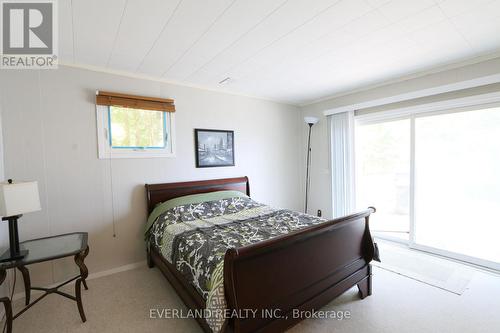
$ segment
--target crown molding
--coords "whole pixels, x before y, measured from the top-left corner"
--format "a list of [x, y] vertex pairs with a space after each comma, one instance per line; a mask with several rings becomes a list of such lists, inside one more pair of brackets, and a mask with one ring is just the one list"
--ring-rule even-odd
[[278, 100], [254, 95], [234, 92], [223, 89], [219, 89], [203, 85], [199, 85], [173, 80], [166, 79], [139, 73], [112, 69], [98, 66], [65, 62], [59, 62], [59, 66], [65, 67], [85, 70], [102, 73], [138, 79], [151, 81], [173, 85], [190, 88], [197, 89], [230, 95], [254, 99], [285, 105], [296, 107], [300, 105], [286, 101]]
[[371, 90], [393, 84], [402, 82], [427, 76], [428, 75], [439, 73], [463, 67], [480, 63], [498, 58], [500, 58], [500, 51], [496, 51], [485, 55], [474, 57], [469, 59], [456, 62], [453, 62], [422, 71], [416, 71], [412, 73], [392, 79], [365, 86], [355, 89], [337, 93], [308, 102], [299, 104], [299, 107], [304, 107], [334, 99], [346, 96]]

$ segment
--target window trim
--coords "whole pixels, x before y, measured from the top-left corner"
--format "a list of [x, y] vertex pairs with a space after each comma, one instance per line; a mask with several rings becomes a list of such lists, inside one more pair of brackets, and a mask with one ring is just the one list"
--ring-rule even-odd
[[379, 122], [383, 122], [391, 120], [406, 119], [412, 116], [418, 117], [420, 115], [427, 116], [433, 113], [436, 114], [465, 111], [476, 108], [480, 106], [488, 107], [489, 106], [496, 106], [500, 101], [500, 92], [495, 92], [485, 94], [465, 97], [430, 103], [422, 104], [383, 111], [378, 111], [359, 115], [355, 114], [355, 121], [361, 124], [369, 124]]
[[168, 134], [167, 144], [164, 148], [158, 147], [111, 147], [111, 130], [110, 107], [103, 105], [96, 105], [97, 134], [98, 144], [98, 158], [101, 159], [128, 158], [164, 158], [175, 157], [175, 116], [173, 112], [164, 112], [163, 120], [167, 131], [164, 135]]

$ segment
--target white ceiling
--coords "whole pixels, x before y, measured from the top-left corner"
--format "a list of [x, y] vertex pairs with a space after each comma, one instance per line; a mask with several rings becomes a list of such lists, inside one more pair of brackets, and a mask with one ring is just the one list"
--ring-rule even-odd
[[[60, 58], [63, 63], [94, 66], [154, 77], [181, 83], [217, 89], [296, 104], [303, 104], [329, 96], [392, 79], [412, 73], [490, 53], [500, 50], [500, 0], [209, 0], [60, 0], [60, 32], [59, 36]], [[231, 78], [227, 84], [218, 84], [227, 77]]]

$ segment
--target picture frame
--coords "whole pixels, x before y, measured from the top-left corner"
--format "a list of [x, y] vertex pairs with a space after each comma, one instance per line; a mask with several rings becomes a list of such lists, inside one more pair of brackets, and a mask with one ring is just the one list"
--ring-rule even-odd
[[234, 143], [234, 131], [230, 130], [202, 129], [195, 129], [195, 146], [196, 168], [221, 167], [235, 166]]

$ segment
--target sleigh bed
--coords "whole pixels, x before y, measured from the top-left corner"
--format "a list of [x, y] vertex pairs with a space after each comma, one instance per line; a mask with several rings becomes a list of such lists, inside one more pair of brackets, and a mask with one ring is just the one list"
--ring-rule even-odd
[[[372, 282], [370, 262], [377, 254], [369, 229], [369, 217], [375, 210], [370, 208], [361, 212], [328, 221], [323, 220], [304, 228], [241, 247], [229, 248], [223, 254], [223, 292], [228, 313], [248, 313], [248, 309], [255, 310], [252, 316], [233, 315], [227, 318], [220, 330], [224, 332], [280, 332], [298, 323], [303, 317], [295, 314], [319, 309], [353, 286], [358, 285], [360, 297], [364, 298], [372, 294]], [[247, 177], [236, 178], [146, 185], [148, 208], [150, 215], [158, 205], [169, 200], [189, 195], [221, 191], [238, 191], [250, 197], [249, 181]], [[178, 270], [171, 260], [167, 260], [160, 249], [150, 244], [147, 250], [148, 267], [158, 267], [175, 289], [188, 308], [199, 313], [207, 308], [207, 300], [186, 276]], [[205, 332], [214, 332], [213, 327], [204, 319], [196, 315], [196, 319]], [[304, 218], [305, 214], [295, 213], [299, 218]]]

